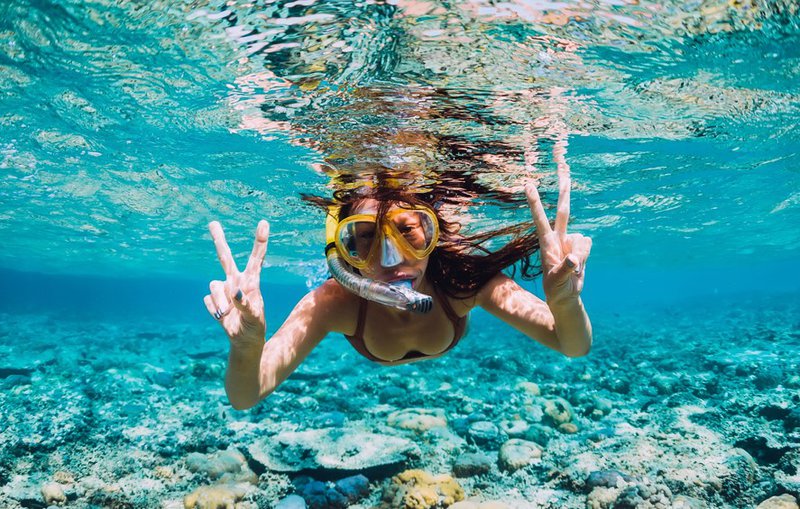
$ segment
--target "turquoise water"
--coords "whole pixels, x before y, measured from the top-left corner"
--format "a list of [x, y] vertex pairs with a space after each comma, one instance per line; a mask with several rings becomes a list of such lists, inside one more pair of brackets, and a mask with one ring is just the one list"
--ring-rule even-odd
[[[311, 507], [345, 507], [329, 490], [352, 494], [351, 507], [403, 507], [392, 477], [409, 468], [453, 476], [471, 501], [502, 501], [507, 507], [753, 507], [774, 495], [800, 496], [800, 6], [794, 1], [643, 2], [0, 1], [0, 507], [44, 507], [41, 486], [58, 481], [70, 507], [181, 507], [194, 489], [222, 483], [240, 507], [273, 507], [293, 493]], [[595, 347], [587, 358], [563, 360], [478, 310], [471, 319], [471, 334], [446, 358], [390, 369], [371, 365], [338, 336], [327, 338], [283, 388], [249, 412], [229, 408], [222, 387], [228, 341], [201, 303], [209, 281], [222, 276], [206, 226], [212, 219], [222, 223], [235, 255], [243, 267], [259, 218], [273, 225], [262, 282], [269, 333], [275, 331], [300, 296], [326, 278], [322, 213], [300, 201], [301, 192], [327, 196], [344, 182], [369, 183], [378, 169], [423, 185], [468, 181], [485, 188], [461, 214], [470, 230], [528, 219], [522, 185], [537, 179], [547, 204], [555, 204], [554, 144], [566, 139], [566, 159], [572, 169], [572, 230], [593, 238], [583, 298], [593, 322]], [[309, 432], [307, 442], [335, 443], [318, 432], [332, 428], [366, 443], [365, 431], [400, 439], [419, 449], [402, 459], [346, 467], [313, 467], [287, 453], [276, 465], [275, 450], [315, 447], [283, 432]], [[496, 458], [504, 440], [518, 438], [539, 444], [542, 457], [515, 471]], [[443, 413], [447, 425], [413, 431], [391, 423], [393, 412]], [[363, 491], [328, 486], [329, 499], [321, 503], [303, 475], [322, 483], [364, 474], [371, 484]], [[554, 404], [569, 404], [577, 432], [566, 432], [546, 412]], [[464, 474], [465, 453], [490, 457], [488, 471]], [[197, 464], [225, 463], [214, 455], [220, 450], [236, 450], [228, 475]], [[619, 485], [596, 484], [617, 472], [628, 477]], [[524, 285], [541, 296], [538, 280]]]

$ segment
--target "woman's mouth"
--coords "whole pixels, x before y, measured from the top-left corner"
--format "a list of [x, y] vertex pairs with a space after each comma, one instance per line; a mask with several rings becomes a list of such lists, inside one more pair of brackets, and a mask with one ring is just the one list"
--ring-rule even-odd
[[399, 282], [400, 281], [410, 281], [412, 285], [412, 289], [416, 283], [416, 278], [412, 276], [404, 274], [399, 274], [401, 275], [397, 275], [390, 277], [385, 281], [390, 284]]

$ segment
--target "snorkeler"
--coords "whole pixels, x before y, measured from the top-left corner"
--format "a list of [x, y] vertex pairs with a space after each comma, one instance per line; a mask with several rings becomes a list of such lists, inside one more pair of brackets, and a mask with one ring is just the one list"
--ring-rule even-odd
[[[580, 297], [592, 239], [580, 234], [566, 232], [570, 209], [570, 180], [568, 171], [559, 171], [558, 213], [551, 228], [536, 187], [528, 184], [526, 194], [535, 227], [534, 237], [516, 237], [502, 249], [478, 255], [464, 252], [463, 242], [455, 241], [457, 228], [420, 196], [397, 190], [376, 190], [342, 195], [328, 209], [326, 256], [332, 277], [303, 297], [274, 335], [265, 343], [266, 326], [263, 300], [260, 289], [260, 273], [267, 248], [269, 225], [264, 219], [258, 224], [254, 246], [244, 272], [238, 270], [220, 224], [215, 221], [208, 224], [226, 279], [212, 281], [204, 302], [210, 314], [221, 323], [231, 342], [225, 385], [229, 400], [236, 410], [252, 407], [275, 390], [290, 375], [329, 332], [343, 333], [360, 354], [387, 366], [442, 356], [462, 338], [470, 310], [478, 305], [527, 336], [556, 351], [572, 357], [586, 355], [592, 343], [591, 325]], [[501, 270], [529, 257], [538, 247], [546, 302], [524, 289]]]

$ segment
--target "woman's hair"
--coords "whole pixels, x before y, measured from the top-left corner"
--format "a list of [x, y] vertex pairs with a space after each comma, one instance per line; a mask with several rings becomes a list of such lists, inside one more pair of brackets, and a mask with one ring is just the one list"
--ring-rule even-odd
[[[440, 235], [438, 245], [430, 255], [426, 275], [436, 288], [452, 298], [472, 298], [493, 276], [509, 268], [512, 274], [519, 267], [522, 279], [531, 279], [541, 273], [539, 265], [534, 263], [534, 255], [539, 251], [539, 242], [532, 220], [488, 231], [465, 235], [461, 232], [462, 224], [444, 218], [440, 210], [443, 205], [465, 205], [477, 196], [485, 196], [481, 191], [500, 201], [515, 202], [520, 199], [509, 194], [483, 188], [473, 181], [465, 188], [462, 175], [459, 186], [439, 184], [430, 185], [424, 189], [414, 190], [407, 186], [398, 185], [397, 179], [380, 179], [377, 183], [359, 186], [348, 185], [334, 192], [332, 199], [303, 194], [303, 200], [327, 210], [334, 205], [339, 207], [339, 220], [346, 218], [359, 203], [367, 199], [373, 199], [379, 202], [378, 218], [383, 216], [393, 204], [424, 206], [433, 211], [439, 221]], [[509, 241], [497, 249], [490, 250], [486, 245], [496, 238], [511, 236]]]

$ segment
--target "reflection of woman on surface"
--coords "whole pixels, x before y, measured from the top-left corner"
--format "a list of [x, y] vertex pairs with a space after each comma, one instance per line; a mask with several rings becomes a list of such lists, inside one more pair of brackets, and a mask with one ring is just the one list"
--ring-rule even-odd
[[[239, 273], [218, 221], [208, 225], [227, 279], [212, 282], [205, 303], [209, 312], [219, 320], [232, 342], [225, 384], [230, 403], [237, 409], [249, 408], [275, 390], [330, 331], [345, 334], [356, 349], [371, 360], [390, 366], [439, 356], [454, 346], [464, 332], [469, 310], [479, 305], [522, 333], [552, 349], [569, 356], [586, 355], [592, 342], [591, 326], [580, 297], [591, 240], [583, 235], [566, 233], [570, 209], [570, 174], [559, 170], [559, 196], [555, 222], [551, 228], [535, 186], [529, 185], [526, 192], [536, 231], [522, 236], [525, 224], [467, 238], [458, 233], [459, 225], [446, 220], [436, 208], [436, 193], [411, 194], [403, 190], [364, 187], [358, 192], [338, 192], [333, 201], [313, 200], [328, 207], [328, 261], [333, 277], [300, 300], [278, 331], [265, 343], [264, 305], [260, 289], [260, 272], [266, 252], [270, 224], [260, 221], [251, 255], [244, 271]], [[530, 268], [529, 258], [539, 250], [546, 302], [530, 293], [500, 271], [519, 262], [525, 274]], [[499, 234], [514, 236], [504, 247], [489, 252], [479, 245]]]

